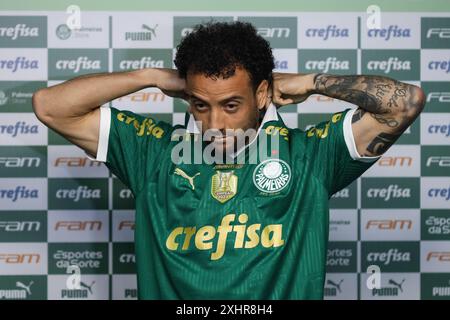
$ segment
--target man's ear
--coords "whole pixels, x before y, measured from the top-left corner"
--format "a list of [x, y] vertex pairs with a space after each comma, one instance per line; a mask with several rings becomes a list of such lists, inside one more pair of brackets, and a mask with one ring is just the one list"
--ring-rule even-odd
[[271, 97], [267, 97], [269, 96], [269, 82], [266, 80], [261, 81], [261, 82], [256, 90], [256, 95], [257, 105], [258, 109], [262, 111], [264, 109], [268, 106], [271, 100]]

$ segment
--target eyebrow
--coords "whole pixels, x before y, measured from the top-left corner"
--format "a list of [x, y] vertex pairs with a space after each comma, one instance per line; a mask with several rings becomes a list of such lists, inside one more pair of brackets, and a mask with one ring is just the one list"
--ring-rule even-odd
[[[235, 96], [228, 97], [218, 102], [221, 103], [221, 104], [232, 100], [243, 100], [244, 98], [243, 96], [237, 95], [233, 95]], [[191, 93], [190, 97], [200, 101], [206, 104], [208, 104], [207, 102], [200, 98], [192, 94]]]

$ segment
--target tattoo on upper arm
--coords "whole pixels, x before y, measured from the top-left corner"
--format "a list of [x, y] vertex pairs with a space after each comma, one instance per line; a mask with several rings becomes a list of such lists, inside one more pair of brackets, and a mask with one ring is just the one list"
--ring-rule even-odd
[[396, 119], [387, 117], [387, 116], [383, 114], [379, 114], [369, 113], [375, 120], [381, 124], [384, 124], [391, 128], [395, 128], [399, 127], [400, 124], [399, 123]]
[[366, 156], [379, 155], [384, 153], [400, 136], [402, 134], [392, 134], [388, 133], [382, 132], [374, 138], [369, 144], [366, 150], [372, 154], [364, 154], [364, 156]]
[[363, 115], [367, 112], [363, 109], [361, 108], [357, 108], [359, 109], [356, 109], [353, 115], [352, 119], [352, 123], [354, 123], [362, 119]]

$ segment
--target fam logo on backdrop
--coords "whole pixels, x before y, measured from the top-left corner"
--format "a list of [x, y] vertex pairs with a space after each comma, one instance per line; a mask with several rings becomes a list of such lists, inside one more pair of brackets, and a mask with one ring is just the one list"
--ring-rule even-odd
[[363, 209], [361, 212], [361, 224], [360, 228], [361, 240], [366, 241], [379, 241], [379, 239], [393, 241], [397, 240], [402, 241], [408, 240], [411, 241], [413, 240], [420, 241], [420, 209], [394, 209], [390, 210], [368, 209]]
[[[421, 244], [421, 271], [424, 272], [420, 275], [422, 279], [421, 284], [422, 299], [443, 299], [448, 300], [450, 296], [450, 277], [448, 271], [450, 260], [450, 246], [448, 240], [448, 235], [443, 238], [448, 241], [426, 241]], [[438, 229], [438, 227], [445, 227], [446, 223], [443, 217], [439, 218], [427, 216], [427, 222], [430, 226], [431, 223], [435, 224], [436, 229], [431, 229], [434, 231], [440, 230], [440, 232], [444, 229]]]
[[73, 210], [66, 211], [50, 211], [48, 219], [48, 238], [49, 242], [85, 242], [92, 243], [109, 241], [109, 216], [107, 211], [103, 210], [98, 210], [94, 211], [88, 210], [83, 210], [83, 212], [73, 212]]
[[47, 243], [14, 243], [8, 242], [10, 243], [0, 243], [0, 270], [2, 270], [2, 275], [43, 275], [47, 274]]
[[112, 224], [112, 240], [115, 242], [134, 242], [134, 234], [135, 226], [134, 211], [126, 210], [121, 210], [117, 211], [113, 211]]
[[107, 178], [109, 175], [107, 168], [100, 162], [88, 158], [83, 150], [73, 145], [67, 146], [61, 146], [47, 146], [48, 162], [48, 177], [75, 177], [84, 178], [103, 177]]
[[257, 33], [263, 37], [270, 42], [272, 48], [297, 48], [297, 17], [248, 17], [238, 16], [238, 21], [250, 22], [256, 27]]
[[[184, 103], [184, 100], [176, 99], [169, 97], [156, 88], [147, 88], [131, 93], [125, 96], [119, 97], [111, 102], [111, 106], [120, 109], [125, 109], [140, 114], [148, 114], [148, 116], [155, 117], [157, 114], [158, 120], [165, 121], [174, 125], [172, 121], [172, 115], [177, 104], [179, 105]], [[183, 112], [182, 115], [186, 112], [186, 106], [184, 105], [177, 111]], [[162, 60], [156, 63], [167, 63]], [[153, 59], [148, 62], [153, 63]], [[146, 63], [144, 59], [142, 62]]]
[[421, 253], [421, 272], [448, 272], [450, 263], [450, 241], [425, 241], [421, 243], [420, 251]]
[[450, 49], [450, 17], [421, 17], [421, 47], [425, 49]]
[[[445, 113], [448, 109], [450, 105], [450, 89], [447, 82], [435, 81], [428, 82], [422, 82], [421, 86], [424, 91], [426, 95], [426, 107], [424, 110], [425, 113], [432, 112], [438, 112]], [[439, 116], [435, 118], [440, 118]]]
[[10, 212], [0, 213], [0, 242], [47, 242], [47, 215], [45, 211], [17, 211], [12, 214]]
[[46, 147], [42, 146], [0, 146], [0, 177], [47, 177], [47, 158]]
[[450, 176], [450, 146], [422, 146], [422, 155], [421, 172], [423, 176]]
[[370, 169], [363, 173], [363, 177], [420, 177], [420, 168], [421, 150], [420, 146], [414, 145], [393, 145]]

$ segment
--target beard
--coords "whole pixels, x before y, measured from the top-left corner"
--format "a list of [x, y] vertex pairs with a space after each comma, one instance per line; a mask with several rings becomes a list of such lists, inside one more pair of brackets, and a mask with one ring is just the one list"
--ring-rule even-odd
[[233, 129], [217, 130], [211, 129], [212, 133], [210, 139], [207, 143], [211, 148], [214, 148], [216, 154], [230, 155], [235, 153], [240, 150], [246, 146], [256, 137], [257, 131], [261, 123], [265, 113], [265, 109], [262, 113], [257, 109], [255, 116], [248, 119], [249, 121], [237, 129]]

